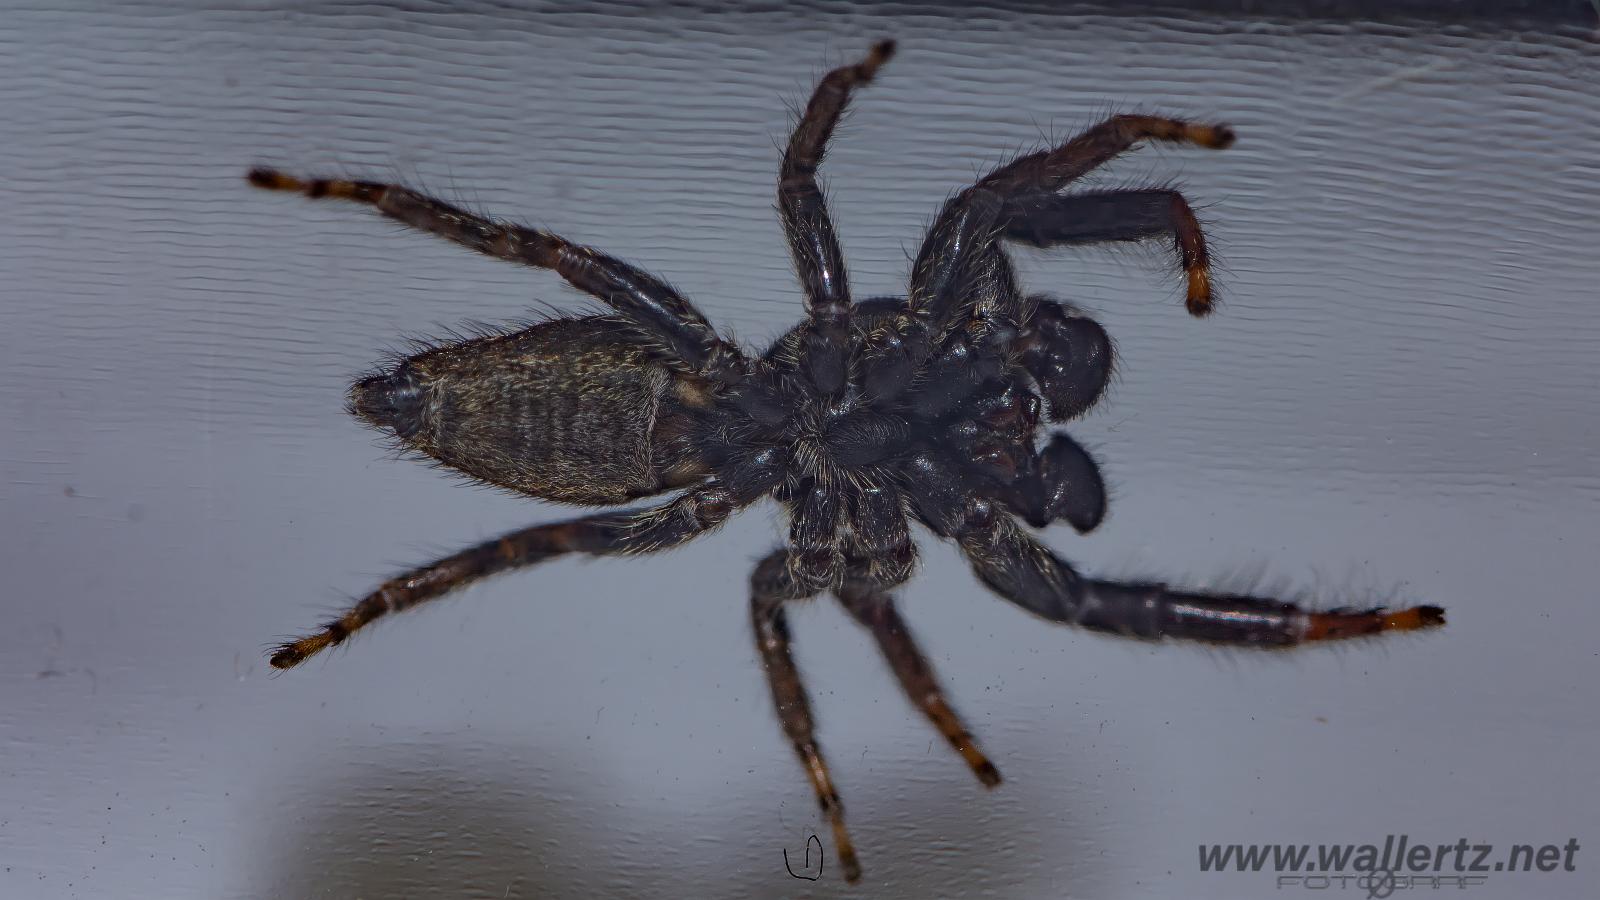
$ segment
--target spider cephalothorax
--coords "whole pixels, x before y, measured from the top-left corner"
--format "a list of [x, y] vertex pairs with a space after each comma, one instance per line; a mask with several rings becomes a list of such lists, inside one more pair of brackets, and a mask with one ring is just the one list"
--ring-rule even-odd
[[1104, 487], [1094, 460], [1062, 431], [1040, 440], [1041, 421], [1069, 421], [1096, 403], [1113, 367], [1112, 345], [1102, 327], [1066, 304], [1018, 289], [1004, 246], [1007, 240], [1043, 247], [1164, 237], [1174, 241], [1192, 315], [1203, 316], [1213, 307], [1208, 258], [1201, 230], [1184, 196], [1171, 188], [1061, 194], [1072, 181], [1145, 139], [1223, 149], [1234, 141], [1230, 128], [1144, 115], [1115, 116], [1062, 144], [999, 167], [947, 201], [928, 231], [912, 267], [906, 296], [854, 302], [816, 173], [829, 137], [854, 88], [869, 82], [894, 50], [883, 41], [861, 63], [833, 70], [820, 82], [791, 137], [780, 168], [778, 205], [806, 302], [806, 318], [757, 357], [722, 339], [693, 305], [666, 284], [632, 266], [547, 232], [492, 221], [405, 188], [381, 183], [298, 178], [262, 168], [249, 173], [256, 186], [367, 203], [393, 219], [497, 258], [552, 270], [612, 308], [611, 316], [566, 318], [426, 349], [358, 382], [351, 390], [351, 410], [402, 444], [476, 479], [539, 498], [599, 507], [675, 490], [676, 497], [652, 508], [599, 514], [520, 530], [392, 578], [316, 634], [279, 646], [271, 664], [290, 667], [386, 614], [433, 599], [478, 578], [566, 553], [625, 554], [672, 548], [717, 527], [736, 510], [770, 495], [787, 508], [791, 527], [787, 544], [758, 563], [751, 580], [751, 619], [778, 713], [829, 819], [847, 880], [861, 874], [791, 652], [783, 605], [830, 591], [875, 637], [905, 690], [987, 786], [1001, 778], [947, 702], [887, 592], [910, 577], [916, 560], [910, 522], [956, 543], [989, 589], [1047, 620], [1146, 639], [1177, 637], [1240, 645], [1273, 646], [1443, 624], [1438, 607], [1311, 612], [1276, 599], [1086, 578], [1057, 557], [1016, 521], [1040, 528], [1058, 520], [1088, 532], [1105, 513]]

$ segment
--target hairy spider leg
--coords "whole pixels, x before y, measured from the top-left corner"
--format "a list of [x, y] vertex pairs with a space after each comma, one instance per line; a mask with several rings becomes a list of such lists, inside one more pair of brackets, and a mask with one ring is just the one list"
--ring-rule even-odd
[[[1102, 326], [1076, 309], [1042, 294], [1022, 294], [1007, 251], [998, 241], [987, 248], [981, 261], [972, 267], [962, 292], [971, 299], [963, 339], [951, 338], [937, 358], [927, 365], [923, 384], [933, 386], [918, 388], [918, 406], [936, 414], [955, 405], [986, 379], [1001, 376], [1012, 360], [1019, 361], [1034, 379], [1048, 405], [1051, 421], [1067, 421], [1084, 413], [1100, 398], [1115, 368], [1114, 344]], [[1015, 212], [1007, 205], [1007, 237], [1018, 225]]]
[[[914, 263], [904, 313], [870, 335], [866, 368], [869, 391], [878, 396], [892, 396], [905, 389], [951, 324], [964, 313], [963, 305], [982, 300], [985, 293], [1004, 296], [1011, 279], [1008, 259], [993, 246], [999, 236], [1018, 239], [1013, 230], [1026, 237], [1025, 213], [1036, 210], [1049, 226], [1051, 210], [1039, 201], [1146, 138], [1220, 149], [1233, 144], [1231, 128], [1152, 116], [1124, 115], [1107, 120], [1054, 149], [1026, 156], [996, 169], [945, 203], [925, 238]], [[1104, 219], [1122, 208], [1148, 221], [1150, 203], [1165, 204], [1163, 224], [1174, 236], [1187, 279], [1186, 304], [1192, 315], [1205, 316], [1213, 306], [1209, 260], [1197, 220], [1187, 202], [1176, 192], [1168, 191], [1154, 201], [1140, 195], [1162, 192], [1135, 192], [1125, 208], [1100, 202], [1101, 230], [1081, 233], [1082, 241], [1124, 239]], [[1026, 323], [1026, 303], [1016, 305], [1018, 323]], [[1149, 236], [1149, 224], [1135, 224], [1139, 236]]]
[[920, 369], [942, 345], [945, 336], [961, 313], [970, 312], [971, 301], [978, 297], [974, 286], [986, 280], [984, 274], [999, 259], [991, 250], [999, 234], [1004, 204], [1002, 196], [976, 186], [951, 199], [928, 232], [913, 267], [910, 290], [900, 313], [867, 335], [862, 363], [864, 388], [869, 396], [879, 400], [891, 399], [910, 387]]
[[848, 576], [835, 595], [849, 614], [870, 631], [909, 700], [918, 707], [964, 761], [983, 785], [993, 788], [1003, 780], [998, 770], [982, 751], [975, 738], [949, 703], [925, 655], [916, 644], [908, 627], [898, 613], [891, 595], [874, 587], [868, 581]]
[[1179, 262], [1186, 278], [1186, 304], [1193, 315], [1205, 315], [1213, 304], [1209, 257], [1203, 232], [1191, 206], [1179, 191], [1168, 189], [1138, 189], [1062, 195], [1050, 192], [1014, 197], [1007, 202], [1005, 238], [1042, 248], [1116, 241], [1137, 241], [1165, 235], [1173, 239]]
[[[978, 183], [1010, 199], [1023, 195], [1059, 191], [1069, 183], [1133, 147], [1142, 140], [1190, 144], [1211, 149], [1223, 149], [1232, 145], [1236, 137], [1229, 125], [1192, 123], [1184, 120], [1146, 115], [1117, 115], [1098, 124], [1054, 149], [1026, 156], [993, 171]], [[1208, 264], [1203, 253], [1190, 258], [1182, 234], [1178, 235], [1188, 278], [1186, 305], [1191, 315], [1202, 316], [1211, 311], [1212, 298]], [[1200, 231], [1186, 202], [1182, 203], [1183, 217], [1173, 204], [1174, 229], [1192, 235]]]
[[542, 230], [496, 222], [403, 187], [384, 183], [329, 179], [303, 179], [264, 167], [250, 171], [249, 182], [264, 189], [297, 192], [312, 198], [338, 198], [368, 204], [387, 216], [413, 228], [431, 233], [494, 258], [555, 271], [575, 287], [599, 299], [642, 328], [691, 371], [718, 382], [733, 383], [742, 379], [746, 364], [740, 349], [720, 338], [703, 315], [689, 301], [664, 282], [624, 262]]
[[1225, 593], [1176, 590], [1163, 584], [1086, 579], [1025, 532], [1006, 511], [967, 491], [963, 471], [938, 451], [925, 448], [908, 457], [904, 488], [920, 520], [938, 535], [955, 540], [978, 578], [999, 596], [1047, 620], [1120, 635], [1150, 639], [1175, 638], [1238, 645], [1277, 647], [1393, 631], [1415, 630], [1445, 625], [1444, 610], [1434, 606], [1387, 609], [1311, 611], [1277, 599]]
[[778, 550], [767, 556], [758, 564], [751, 577], [751, 613], [755, 639], [767, 676], [778, 718], [812, 784], [822, 811], [830, 823], [841, 868], [847, 881], [853, 883], [860, 880], [861, 867], [844, 821], [844, 809], [815, 736], [815, 725], [806, 691], [790, 650], [791, 638], [783, 608], [786, 603], [810, 598], [819, 592], [795, 580], [787, 560], [788, 550]]
[[1022, 326], [1031, 318], [1034, 299], [1020, 295], [1009, 259], [999, 246], [991, 247], [981, 269], [970, 282], [971, 308], [959, 331], [953, 331], [917, 376], [911, 407], [917, 417], [925, 421], [935, 421], [955, 413], [989, 382], [1013, 378], [1019, 340], [1026, 332]]
[[854, 581], [880, 590], [902, 584], [911, 578], [918, 555], [916, 544], [912, 541], [901, 492], [886, 480], [882, 483], [867, 481], [849, 494], [847, 511], [854, 532], [847, 562], [847, 572]]
[[898, 492], [886, 479], [879, 481], [856, 472], [848, 482], [842, 479], [803, 478], [794, 494], [784, 501], [790, 518], [789, 559], [790, 572], [800, 584], [817, 593], [837, 584], [849, 560], [840, 536], [849, 534], [848, 556], [861, 559], [865, 567], [859, 575], [884, 588], [907, 582], [914, 570], [917, 554]]
[[1445, 625], [1444, 610], [1436, 606], [1384, 609], [1311, 611], [1278, 599], [1233, 594], [1175, 590], [1163, 584], [1086, 579], [1017, 526], [1009, 517], [1003, 515], [955, 536], [978, 578], [998, 595], [1047, 620], [1125, 636], [1150, 639], [1176, 638], [1239, 646], [1284, 647], [1310, 642], [1435, 627]]
[[805, 478], [787, 505], [790, 516], [789, 558], [788, 563], [792, 574], [799, 584], [814, 593], [820, 592], [835, 582], [845, 560], [838, 540], [841, 509], [841, 485], [815, 478]]
[[[973, 266], [964, 292], [973, 300], [966, 327], [974, 351], [988, 350], [988, 354], [974, 354], [974, 360], [997, 361], [1015, 359], [1032, 375], [1048, 405], [1051, 420], [1059, 422], [1075, 418], [1093, 406], [1107, 386], [1115, 366], [1114, 345], [1104, 328], [1075, 308], [1040, 294], [1021, 294], [1012, 263], [1002, 243], [991, 244], [980, 264]], [[1014, 202], [1008, 202], [1004, 216], [1007, 237], [1015, 239], [1015, 231], [1023, 226]], [[940, 383], [939, 378], [950, 378], [951, 386], [963, 383], [962, 372], [934, 372], [941, 361], [935, 360], [925, 381]], [[982, 368], [964, 360], [967, 381], [972, 380]], [[1044, 225], [1060, 221], [1044, 216]]]
[[672, 548], [716, 529], [738, 508], [754, 500], [740, 497], [724, 486], [711, 482], [655, 508], [612, 512], [518, 530], [391, 578], [341, 616], [328, 622], [320, 632], [281, 645], [270, 657], [271, 666], [281, 669], [293, 667], [321, 650], [343, 643], [355, 632], [387, 614], [408, 609], [490, 575], [535, 564], [569, 553], [596, 555], [641, 554]]
[[[1027, 155], [996, 169], [946, 203], [934, 223], [913, 266], [907, 311], [923, 314], [937, 327], [940, 317], [956, 313], [944, 306], [963, 294], [944, 283], [961, 269], [951, 267], [960, 260], [960, 242], [981, 236], [966, 222], [989, 220], [988, 211], [998, 201], [1009, 204], [1014, 198], [1058, 191], [1072, 181], [1146, 139], [1221, 149], [1233, 144], [1234, 134], [1229, 126], [1191, 123], [1183, 120], [1143, 115], [1118, 115], [1100, 123], [1054, 149]], [[1186, 302], [1191, 313], [1198, 316], [1211, 311], [1210, 278], [1204, 267], [1191, 271]], [[1002, 213], [996, 216], [1003, 223], [1007, 217]]]
[[894, 41], [877, 42], [861, 62], [831, 70], [818, 83], [788, 142], [779, 171], [778, 208], [798, 277], [804, 291], [810, 327], [802, 350], [802, 367], [814, 385], [824, 394], [833, 395], [843, 389], [848, 379], [849, 323], [852, 302], [844, 258], [816, 175], [829, 140], [855, 89], [870, 83], [878, 69], [893, 56]]
[[[990, 245], [987, 257], [970, 271], [974, 279], [969, 287], [973, 297], [971, 316], [978, 321], [980, 333], [985, 333], [1000, 325], [1020, 327], [1032, 319], [1036, 301], [1035, 295], [1024, 295], [1019, 287], [1011, 259], [999, 242]], [[1008, 207], [1003, 216], [1011, 215]]]
[[[1002, 217], [1005, 239], [1043, 248], [1114, 241], [1134, 241], [1170, 234], [1188, 282], [1186, 298], [1192, 312], [1197, 298], [1203, 298], [1203, 315], [1213, 304], [1209, 257], [1203, 232], [1188, 202], [1174, 189], [1147, 189], [1062, 195], [1047, 191], [1013, 196], [1008, 200]], [[996, 307], [1007, 311], [1024, 328], [1014, 347], [1048, 402], [1052, 421], [1066, 421], [1081, 415], [1098, 400], [1111, 376], [1115, 364], [1114, 346], [1102, 326], [1070, 306], [1037, 294], [1020, 299], [1005, 251], [998, 245], [990, 250], [990, 265], [979, 268], [976, 289]]]
[[[972, 284], [984, 278], [1001, 257], [989, 248], [1008, 227], [1007, 208], [1013, 199], [1053, 192], [1146, 139], [1221, 149], [1231, 145], [1235, 137], [1229, 126], [1192, 123], [1183, 120], [1143, 115], [1118, 115], [1096, 125], [1058, 147], [1025, 156], [996, 169], [946, 202], [932, 225], [913, 264], [904, 312], [870, 336], [867, 378], [881, 396], [891, 396], [904, 389], [973, 294]], [[1193, 242], [1180, 246], [1188, 276], [1187, 306], [1192, 315], [1203, 316], [1212, 308], [1211, 280], [1205, 254], [1192, 254]], [[1187, 222], [1174, 219], [1175, 229], [1192, 238]]]

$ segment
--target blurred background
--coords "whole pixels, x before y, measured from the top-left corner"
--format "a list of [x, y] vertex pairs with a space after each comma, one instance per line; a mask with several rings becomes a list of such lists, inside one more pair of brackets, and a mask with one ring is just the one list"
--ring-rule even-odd
[[[1580, 844], [1576, 873], [1494, 875], [1473, 897], [1581, 897], [1600, 867], [1599, 654], [1600, 443], [1595, 183], [1600, 172], [1595, 9], [1580, 3], [840, 4], [608, 4], [578, 1], [542, 6], [487, 2], [10, 5], [0, 16], [0, 568], [0, 894], [9, 897], [1285, 897], [1272, 874], [1200, 872], [1200, 843], [1418, 841]], [[902, 609], [1007, 783], [987, 793], [906, 702], [867, 636], [829, 602], [791, 612], [797, 649], [867, 875], [846, 889], [810, 790], [775, 719], [747, 627], [746, 573], [782, 536], [770, 504], [683, 550], [639, 560], [557, 561], [380, 624], [346, 648], [275, 678], [262, 654], [400, 568], [567, 510], [470, 487], [387, 453], [341, 409], [346, 383], [404, 337], [588, 305], [552, 275], [486, 260], [351, 207], [250, 190], [249, 166], [395, 179], [598, 246], [673, 280], [726, 332], [759, 346], [802, 310], [772, 203], [780, 143], [817, 77], [888, 35], [901, 53], [855, 104], [823, 168], [858, 296], [899, 293], [923, 227], [946, 195], [1011, 154], [1063, 138], [1114, 110], [1158, 110], [1233, 123], [1241, 138], [1227, 153], [1147, 148], [1106, 169], [1094, 186], [1179, 182], [1207, 219], [1226, 304], [1205, 322], [1184, 315], [1164, 243], [1132, 252], [1017, 252], [1025, 284], [1087, 307], [1120, 343], [1120, 380], [1073, 433], [1099, 454], [1114, 492], [1111, 517], [1091, 538], [1053, 527], [1045, 539], [1088, 572], [1208, 584], [1286, 584], [1321, 603], [1428, 602], [1449, 608], [1450, 627], [1428, 635], [1268, 655], [1140, 644], [1048, 626], [984, 592], [952, 550], [925, 539], [922, 574], [900, 593]], [[828, 849], [821, 881], [790, 878], [782, 851], [798, 871], [811, 833]]]

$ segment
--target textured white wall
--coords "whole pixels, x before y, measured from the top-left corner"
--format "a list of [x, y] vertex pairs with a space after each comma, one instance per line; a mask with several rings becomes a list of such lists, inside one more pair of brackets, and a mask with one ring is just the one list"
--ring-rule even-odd
[[[542, 11], [473, 4], [138, 7], [0, 12], [0, 508], [4, 609], [0, 638], [0, 895], [7, 897], [788, 896], [1279, 897], [1270, 875], [1199, 874], [1196, 845], [1206, 841], [1375, 841], [1405, 831], [1418, 840], [1583, 843], [1577, 875], [1497, 876], [1474, 897], [1579, 896], [1600, 865], [1596, 711], [1600, 497], [1595, 231], [1600, 69], [1587, 24], [1363, 23], [908, 7], [873, 13], [835, 5], [735, 14], [569, 4]], [[1048, 540], [1087, 570], [1208, 581], [1259, 568], [1334, 603], [1384, 594], [1448, 606], [1452, 624], [1440, 634], [1272, 656], [1141, 645], [1049, 627], [985, 593], [950, 551], [932, 546], [902, 606], [1008, 783], [987, 795], [904, 701], [865, 635], [827, 604], [793, 614], [799, 652], [867, 872], [868, 888], [846, 893], [834, 867], [814, 886], [783, 872], [819, 821], [811, 794], [774, 719], [746, 626], [745, 573], [778, 537], [769, 506], [690, 548], [649, 560], [553, 563], [378, 626], [347, 651], [273, 678], [260, 653], [401, 566], [564, 511], [461, 486], [419, 464], [390, 461], [341, 409], [344, 384], [401, 335], [583, 303], [551, 276], [487, 261], [350, 208], [252, 192], [241, 177], [252, 163], [403, 179], [598, 245], [671, 278], [732, 334], [760, 343], [801, 309], [771, 205], [778, 141], [815, 76], [882, 36], [899, 37], [902, 53], [858, 102], [825, 168], [859, 296], [898, 292], [921, 226], [946, 194], [1004, 155], [1123, 107], [1150, 107], [1230, 120], [1242, 138], [1227, 154], [1147, 150], [1111, 169], [1102, 184], [1180, 178], [1204, 211], [1225, 270], [1227, 306], [1204, 323], [1183, 315], [1161, 253], [1025, 255], [1025, 281], [1093, 309], [1121, 344], [1122, 376], [1106, 404], [1074, 431], [1100, 454], [1116, 492], [1109, 522], [1087, 540], [1053, 528]]]

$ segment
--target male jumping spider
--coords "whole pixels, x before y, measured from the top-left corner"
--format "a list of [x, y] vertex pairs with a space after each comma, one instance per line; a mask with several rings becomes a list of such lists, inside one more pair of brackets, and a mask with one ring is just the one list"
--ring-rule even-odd
[[779, 170], [778, 207], [805, 297], [806, 318], [757, 357], [722, 339], [694, 305], [665, 283], [628, 264], [545, 231], [489, 220], [398, 185], [302, 178], [263, 168], [248, 174], [256, 187], [366, 203], [392, 219], [496, 258], [552, 270], [610, 307], [612, 315], [562, 319], [426, 349], [354, 384], [351, 411], [412, 449], [481, 481], [534, 497], [588, 506], [610, 506], [676, 489], [678, 496], [652, 508], [605, 513], [522, 529], [391, 578], [317, 633], [277, 647], [271, 665], [289, 668], [387, 614], [410, 608], [486, 576], [567, 554], [642, 554], [675, 547], [717, 528], [735, 511], [769, 495], [784, 506], [792, 523], [787, 545], [758, 562], [751, 579], [751, 617], [777, 712], [830, 823], [845, 878], [856, 882], [860, 869], [791, 651], [784, 605], [829, 591], [873, 634], [904, 690], [987, 787], [1001, 778], [950, 706], [888, 593], [911, 576], [916, 558], [910, 521], [956, 543], [988, 589], [1044, 619], [1121, 635], [1271, 647], [1444, 624], [1440, 608], [1308, 611], [1281, 600], [1083, 577], [1016, 522], [1040, 528], [1060, 519], [1086, 533], [1104, 516], [1105, 493], [1096, 462], [1059, 430], [1039, 449], [1040, 419], [1068, 422], [1095, 404], [1113, 368], [1112, 344], [1101, 326], [1065, 303], [1019, 290], [1002, 242], [1020, 241], [1043, 247], [1170, 236], [1186, 277], [1186, 306], [1195, 317], [1211, 311], [1212, 294], [1203, 233], [1182, 194], [1166, 188], [1061, 194], [1072, 181], [1146, 139], [1221, 149], [1234, 142], [1229, 127], [1142, 115], [1115, 116], [1060, 145], [997, 168], [943, 204], [914, 261], [906, 297], [852, 301], [842, 256], [816, 176], [827, 142], [854, 89], [869, 82], [895, 49], [884, 40], [857, 64], [832, 70], [819, 83], [791, 136]]

